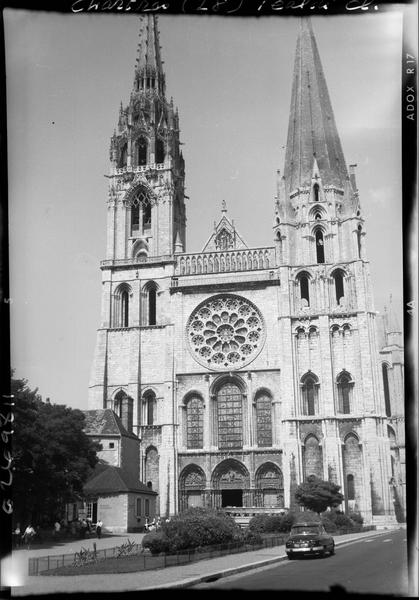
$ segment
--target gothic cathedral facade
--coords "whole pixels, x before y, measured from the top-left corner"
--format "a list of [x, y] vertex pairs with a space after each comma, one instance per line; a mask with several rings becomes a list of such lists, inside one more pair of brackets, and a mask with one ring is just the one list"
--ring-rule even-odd
[[113, 409], [140, 441], [139, 479], [158, 493], [158, 514], [173, 515], [189, 506], [293, 509], [295, 487], [311, 474], [338, 483], [345, 495], [344, 510], [361, 512], [367, 524], [394, 519], [395, 496], [404, 505], [404, 448], [401, 334], [393, 333], [389, 344], [379, 335], [365, 244], [366, 226], [361, 207], [353, 166], [347, 168], [310, 19], [303, 18], [296, 47], [288, 134], [283, 174], [278, 173], [272, 244], [265, 247], [248, 247], [228, 216], [226, 207], [201, 253], [186, 253], [185, 166], [180, 146], [178, 110], [167, 99], [156, 16], [146, 16], [142, 21], [133, 87], [127, 108], [121, 105], [117, 130], [111, 138], [106, 259], [102, 261], [102, 306], [89, 391], [89, 409]]

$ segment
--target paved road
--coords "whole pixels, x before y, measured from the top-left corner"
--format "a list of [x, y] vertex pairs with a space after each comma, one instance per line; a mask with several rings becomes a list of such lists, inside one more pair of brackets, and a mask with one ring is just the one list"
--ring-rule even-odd
[[[33, 552], [44, 556], [46, 551], [40, 549], [14, 553], [10, 560], [1, 561], [2, 584], [12, 586], [12, 596], [26, 596], [30, 594], [56, 594], [65, 591], [77, 593], [102, 592], [145, 591], [166, 588], [180, 588], [191, 587], [210, 578], [230, 577], [231, 575], [255, 569], [258, 573], [262, 567], [275, 565], [283, 561], [288, 564], [283, 546], [261, 549], [248, 552], [207, 559], [181, 566], [176, 566], [150, 571], [103, 575], [51, 576], [27, 576], [27, 556]], [[352, 544], [355, 539], [390, 538], [390, 532], [375, 531], [336, 536], [337, 553], [341, 552], [345, 544]], [[100, 544], [108, 547], [118, 545], [127, 539], [117, 537], [100, 540]], [[68, 550], [72, 543], [57, 545], [56, 549], [62, 552], [65, 545]], [[308, 562], [297, 561], [301, 567]], [[325, 559], [329, 566], [335, 563]], [[403, 528], [402, 539], [406, 535]], [[8, 582], [4, 581], [7, 574]]]
[[407, 555], [406, 530], [398, 530], [379, 537], [355, 541], [348, 545], [336, 549], [335, 556], [324, 558], [306, 558], [283, 562], [273, 567], [266, 567], [245, 575], [237, 575], [206, 584], [197, 585], [192, 589], [207, 588], [254, 590], [329, 591], [330, 587], [336, 585], [343, 586], [348, 593], [375, 594], [392, 594], [400, 596], [408, 596]]

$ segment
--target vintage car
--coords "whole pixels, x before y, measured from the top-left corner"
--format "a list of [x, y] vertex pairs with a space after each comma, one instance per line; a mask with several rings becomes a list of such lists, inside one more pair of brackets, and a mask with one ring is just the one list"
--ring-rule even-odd
[[319, 556], [324, 557], [326, 554], [333, 555], [335, 551], [335, 546], [334, 539], [325, 530], [322, 524], [318, 522], [301, 522], [293, 525], [291, 529], [290, 535], [286, 543], [285, 547], [289, 560], [299, 556]]

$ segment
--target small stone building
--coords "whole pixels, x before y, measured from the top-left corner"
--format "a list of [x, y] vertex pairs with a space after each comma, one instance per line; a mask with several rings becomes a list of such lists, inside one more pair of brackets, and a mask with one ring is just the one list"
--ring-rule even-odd
[[103, 523], [103, 530], [114, 533], [119, 533], [139, 531], [143, 531], [147, 519], [152, 520], [155, 514], [155, 502], [157, 494], [144, 484], [138, 481], [138, 477], [119, 468], [100, 462], [96, 467], [93, 475], [84, 486], [84, 495], [93, 522], [95, 522], [100, 518]]
[[151, 484], [146, 485], [139, 480], [140, 441], [137, 436], [127, 430], [121, 419], [111, 409], [84, 411], [86, 416], [85, 431], [92, 439], [100, 444], [102, 448], [98, 453], [99, 460], [92, 475], [84, 486], [84, 497], [82, 503], [72, 509], [72, 518], [79, 517], [87, 517], [94, 523], [100, 518], [103, 523], [103, 531], [117, 533], [143, 531], [146, 520], [152, 520], [156, 512], [156, 492], [152, 490]]

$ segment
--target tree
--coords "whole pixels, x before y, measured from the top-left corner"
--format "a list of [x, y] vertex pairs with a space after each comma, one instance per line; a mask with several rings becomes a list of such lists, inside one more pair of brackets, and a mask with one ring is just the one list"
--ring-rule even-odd
[[322, 480], [313, 475], [312, 475], [307, 478], [307, 480], [298, 486], [295, 492], [295, 498], [297, 503], [302, 506], [319, 514], [324, 511], [329, 507], [334, 508], [340, 505], [345, 497], [340, 492], [340, 486], [337, 485], [329, 481]]
[[18, 380], [12, 379], [11, 391], [14, 396], [14, 431], [12, 443], [13, 465], [13, 496], [14, 512], [16, 521], [49, 522], [63, 514], [66, 503], [73, 502], [81, 496], [84, 484], [97, 461], [96, 450], [100, 447], [83, 432], [85, 417], [81, 410], [44, 402], [36, 389], [31, 391], [25, 379]]

